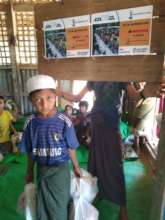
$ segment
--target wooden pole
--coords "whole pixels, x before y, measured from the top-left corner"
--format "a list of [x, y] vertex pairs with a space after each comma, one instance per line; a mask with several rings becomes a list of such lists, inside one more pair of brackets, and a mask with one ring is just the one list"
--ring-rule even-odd
[[[155, 183], [154, 185], [153, 198], [151, 210], [150, 220], [162, 220], [162, 216], [164, 207], [163, 201], [165, 186], [165, 107], [164, 109], [162, 118], [161, 127], [160, 138], [158, 148], [158, 153], [156, 165], [156, 176], [154, 181]], [[164, 107], [165, 105], [165, 100], [164, 102]]]
[[9, 39], [11, 59], [12, 77], [14, 92], [14, 98], [17, 105], [20, 110], [20, 104], [21, 106], [20, 99], [20, 87], [18, 78], [19, 72], [19, 70], [17, 66], [17, 59], [16, 42], [16, 29], [15, 20], [15, 16], [13, 8], [13, 4], [12, 0], [10, 0], [9, 6], [7, 12], [8, 17], [8, 21]]

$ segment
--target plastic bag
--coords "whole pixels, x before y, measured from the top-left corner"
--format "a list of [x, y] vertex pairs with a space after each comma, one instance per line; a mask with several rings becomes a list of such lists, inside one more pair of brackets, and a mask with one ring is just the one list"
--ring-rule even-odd
[[89, 202], [92, 202], [95, 197], [96, 196], [98, 191], [97, 182], [97, 178], [92, 176], [90, 173], [83, 169], [81, 169], [82, 173], [82, 177], [80, 178], [75, 177], [74, 173], [72, 171], [71, 174], [71, 190], [70, 190], [72, 198], [74, 199], [78, 199], [80, 196], [84, 199]]
[[80, 198], [75, 204], [74, 202], [75, 207], [75, 211], [74, 220], [97, 220], [99, 215], [98, 210], [92, 205], [84, 199], [80, 197]]
[[91, 174], [86, 171], [82, 169], [82, 177], [80, 178], [75, 177], [74, 173], [72, 171], [71, 176], [71, 195], [73, 199], [73, 203], [74, 205], [73, 207], [74, 213], [72, 213], [70, 220], [98, 220], [98, 218], [99, 214], [97, 209], [92, 205], [89, 203], [93, 201], [93, 200], [97, 194], [98, 190], [97, 185], [97, 178], [92, 176]]
[[24, 191], [20, 196], [18, 200], [18, 209], [19, 213], [24, 214], [26, 218], [26, 220], [31, 220], [35, 219], [36, 215], [36, 192], [35, 185], [32, 183], [30, 183], [25, 185]]

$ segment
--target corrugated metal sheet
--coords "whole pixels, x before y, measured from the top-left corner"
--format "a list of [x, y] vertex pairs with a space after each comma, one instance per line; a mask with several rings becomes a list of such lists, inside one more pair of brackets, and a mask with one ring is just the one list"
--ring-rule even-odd
[[[24, 115], [27, 115], [32, 113], [35, 111], [32, 105], [27, 96], [26, 89], [26, 83], [29, 78], [33, 76], [38, 74], [38, 70], [36, 69], [21, 69], [19, 72], [17, 77], [19, 82], [17, 87], [19, 92], [19, 105], [20, 107], [19, 112]], [[1, 95], [14, 99], [14, 88], [12, 78], [12, 70], [10, 69], [0, 69], [0, 95]], [[64, 80], [62, 80], [61, 83], [61, 89], [65, 91], [71, 91], [71, 85], [70, 81]]]
[[6, 97], [13, 97], [13, 88], [12, 77], [12, 73], [11, 69], [0, 69], [0, 95], [2, 95]]
[[[25, 115], [30, 114], [34, 112], [34, 109], [28, 99], [26, 92], [26, 83], [28, 79], [29, 78], [34, 75], [38, 75], [38, 71], [36, 70], [26, 69], [22, 69], [18, 74], [18, 78], [19, 80], [17, 89], [18, 88], [20, 92], [20, 101], [19, 106], [20, 104], [20, 108], [19, 110], [21, 114]], [[12, 78], [12, 70], [10, 69], [0, 69], [0, 95], [2, 95], [6, 97], [6, 98], [10, 98], [14, 99], [14, 90]]]
[[34, 112], [34, 108], [33, 107], [27, 96], [26, 89], [26, 83], [29, 78], [33, 76], [38, 74], [38, 71], [37, 70], [27, 69], [22, 69], [21, 71], [20, 69], [20, 73], [19, 75], [21, 87], [22, 92], [21, 99], [21, 113], [25, 115], [28, 114], [30, 114]]

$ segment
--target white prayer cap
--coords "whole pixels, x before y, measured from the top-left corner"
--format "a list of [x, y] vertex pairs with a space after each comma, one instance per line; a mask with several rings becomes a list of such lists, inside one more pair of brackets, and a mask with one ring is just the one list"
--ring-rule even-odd
[[36, 75], [28, 79], [27, 84], [27, 91], [29, 95], [32, 92], [43, 89], [56, 89], [56, 83], [54, 79], [52, 79], [54, 78], [48, 75], [44, 75], [40, 74], [38, 75]]

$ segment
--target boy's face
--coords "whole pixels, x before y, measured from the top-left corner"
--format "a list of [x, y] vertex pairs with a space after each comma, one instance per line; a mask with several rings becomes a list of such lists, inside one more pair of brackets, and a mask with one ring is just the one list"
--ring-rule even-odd
[[3, 99], [0, 99], [0, 112], [4, 110], [5, 103]]
[[72, 115], [73, 111], [71, 107], [69, 105], [66, 110], [66, 111], [68, 115]]
[[87, 111], [87, 107], [85, 106], [80, 106], [80, 109], [79, 109], [81, 113], [86, 113]]
[[33, 94], [32, 95], [31, 99], [32, 103], [35, 107], [38, 113], [39, 113], [43, 116], [45, 117], [52, 116], [50, 115], [54, 114], [56, 99], [55, 92], [53, 90], [49, 89], [42, 89], [44, 90], [37, 91]]

